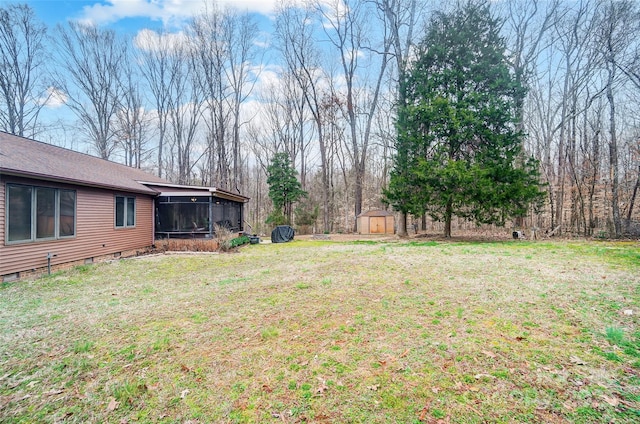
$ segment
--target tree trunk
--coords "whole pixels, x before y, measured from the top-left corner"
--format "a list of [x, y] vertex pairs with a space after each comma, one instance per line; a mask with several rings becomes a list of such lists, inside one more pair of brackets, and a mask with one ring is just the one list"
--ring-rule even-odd
[[397, 233], [399, 237], [405, 237], [408, 235], [407, 232], [407, 214], [403, 212], [399, 212], [399, 217]]
[[638, 173], [636, 183], [634, 187], [631, 199], [629, 205], [626, 222], [626, 231], [628, 232], [630, 231], [632, 214], [638, 190], [640, 189], [640, 164], [638, 167]]
[[451, 238], [451, 228], [452, 218], [453, 212], [452, 201], [450, 198], [447, 202], [445, 214], [445, 220], [444, 237], [447, 238]]
[[622, 233], [621, 224], [621, 220], [619, 204], [619, 187], [618, 176], [619, 172], [618, 165], [618, 154], [615, 115], [615, 104], [612, 87], [615, 77], [615, 63], [608, 63], [609, 71], [609, 76], [606, 90], [606, 94], [610, 108], [610, 130], [609, 153], [609, 161], [611, 185], [612, 203], [612, 216], [616, 238], [620, 237]]

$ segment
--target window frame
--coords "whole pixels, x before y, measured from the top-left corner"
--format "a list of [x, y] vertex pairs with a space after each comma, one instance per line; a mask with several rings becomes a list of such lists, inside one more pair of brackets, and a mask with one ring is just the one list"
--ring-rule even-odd
[[[5, 187], [5, 233], [4, 237], [6, 245], [33, 243], [70, 239], [77, 238], [77, 190], [44, 186], [15, 183], [6, 182]], [[29, 238], [17, 240], [10, 240], [11, 195], [11, 187], [20, 187], [30, 189], [30, 204], [29, 229], [30, 234]], [[38, 194], [39, 190], [53, 190], [54, 194], [53, 201], [53, 235], [45, 237], [38, 237]], [[69, 235], [61, 235], [61, 192], [66, 192], [73, 193], [73, 234]]]
[[[117, 230], [136, 228], [137, 200], [136, 196], [118, 195], [114, 195], [114, 228]], [[118, 199], [122, 199], [122, 208], [123, 212], [122, 219], [122, 225], [118, 225]], [[133, 224], [128, 224], [130, 211], [128, 206], [130, 205], [129, 201], [133, 201]]]

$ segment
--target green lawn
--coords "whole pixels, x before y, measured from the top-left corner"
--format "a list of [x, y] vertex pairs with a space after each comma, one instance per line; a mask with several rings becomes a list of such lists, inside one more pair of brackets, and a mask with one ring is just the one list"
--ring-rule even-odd
[[508, 242], [504, 243], [440, 242], [341, 242], [295, 241], [288, 244], [243, 246], [237, 254], [161, 255], [82, 267], [33, 281], [6, 283], [0, 287], [0, 422], [223, 423], [244, 422], [285, 423], [314, 422], [340, 423], [505, 422], [639, 422], [640, 414], [640, 244], [626, 243]]

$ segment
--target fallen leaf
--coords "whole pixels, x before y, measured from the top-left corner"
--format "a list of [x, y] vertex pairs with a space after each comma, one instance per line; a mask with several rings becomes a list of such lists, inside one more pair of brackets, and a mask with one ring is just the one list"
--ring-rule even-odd
[[272, 393], [273, 391], [274, 390], [267, 385], [268, 384], [263, 384], [262, 387], [263, 390], [268, 393]]
[[375, 385], [367, 386], [367, 389], [374, 391], [377, 391], [380, 387], [380, 385], [378, 384]]
[[427, 412], [428, 412], [429, 408], [428, 404], [427, 406], [423, 407], [418, 418], [419, 421], [425, 421]]
[[439, 390], [440, 389], [436, 387], [432, 387], [431, 390], [434, 394], [438, 394]]
[[189, 389], [184, 389], [181, 393], [181, 399], [184, 399], [189, 393], [190, 392]]
[[491, 375], [483, 373], [481, 373], [474, 376], [474, 378], [478, 380], [484, 378], [494, 379], [495, 377]]
[[117, 409], [120, 403], [115, 400], [115, 398], [111, 397], [108, 404], [107, 409], [108, 412], [111, 412]]
[[587, 365], [587, 363], [578, 357], [574, 355], [571, 355], [570, 358], [570, 362], [576, 365]]
[[614, 407], [616, 407], [619, 405], [619, 401], [617, 398], [613, 397], [609, 397], [605, 395], [603, 395], [602, 398], [603, 398], [605, 402]]
[[410, 349], [405, 350], [399, 357], [402, 358], [406, 357], [410, 351]]
[[315, 392], [316, 394], [321, 395], [326, 391], [328, 390], [328, 386], [324, 385], [322, 385], [318, 387]]
[[633, 310], [629, 309], [623, 311], [623, 314], [629, 316], [633, 315]]
[[484, 350], [482, 350], [482, 353], [488, 357], [492, 358], [496, 358], [497, 356], [496, 354], [490, 351]]

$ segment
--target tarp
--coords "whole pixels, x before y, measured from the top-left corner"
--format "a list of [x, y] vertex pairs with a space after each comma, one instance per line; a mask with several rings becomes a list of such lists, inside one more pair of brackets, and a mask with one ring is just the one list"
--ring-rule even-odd
[[288, 242], [294, 239], [295, 232], [293, 228], [287, 225], [283, 225], [275, 227], [271, 234], [271, 239], [272, 243], [279, 243]]

